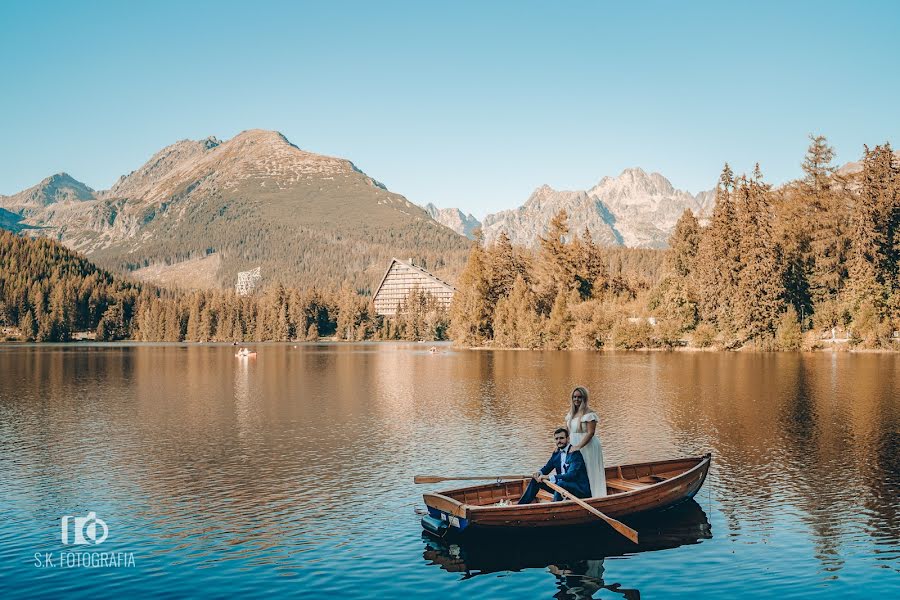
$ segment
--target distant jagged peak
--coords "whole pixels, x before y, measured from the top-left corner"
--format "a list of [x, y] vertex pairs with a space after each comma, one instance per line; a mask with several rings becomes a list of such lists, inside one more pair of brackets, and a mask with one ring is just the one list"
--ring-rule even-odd
[[482, 225], [472, 214], [464, 214], [459, 208], [449, 208], [441, 209], [437, 207], [432, 203], [427, 203], [424, 208], [430, 217], [439, 223], [470, 239], [474, 239], [474, 230]]
[[59, 172], [44, 179], [36, 185], [6, 198], [4, 204], [11, 206], [31, 207], [40, 206], [46, 206], [60, 202], [80, 202], [94, 199], [96, 195], [94, 190], [82, 182], [77, 180], [65, 172]]
[[593, 196], [601, 196], [606, 195], [635, 197], [635, 195], [668, 196], [678, 192], [667, 178], [656, 172], [648, 173], [638, 166], [624, 169], [618, 177], [603, 177], [588, 193]]

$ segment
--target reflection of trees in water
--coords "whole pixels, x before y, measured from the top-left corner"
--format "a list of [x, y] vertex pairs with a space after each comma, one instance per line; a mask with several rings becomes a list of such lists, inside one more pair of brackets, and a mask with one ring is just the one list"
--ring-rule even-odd
[[848, 482], [852, 477], [832, 455], [834, 436], [824, 431], [822, 413], [828, 410], [818, 400], [823, 397], [816, 388], [816, 382], [809, 376], [807, 361], [802, 355], [793, 355], [780, 363], [779, 377], [785, 381], [783, 402], [779, 408], [779, 422], [782, 439], [781, 451], [788, 456], [791, 476], [783, 483], [796, 494], [796, 503], [801, 510], [800, 519], [809, 526], [815, 544], [815, 555], [826, 571], [839, 571], [843, 566], [839, 544], [841, 537], [839, 514], [835, 510], [835, 503], [840, 502], [841, 492], [835, 488], [838, 481]]
[[[856, 544], [860, 536], [872, 535], [875, 544], [896, 543], [898, 525], [897, 498], [900, 485], [900, 453], [898, 449], [898, 403], [897, 364], [895, 356], [802, 354], [734, 355], [719, 354], [688, 359], [682, 368], [666, 374], [673, 391], [666, 416], [682, 447], [691, 448], [691, 439], [707, 444], [715, 456], [711, 485], [731, 534], [760, 539], [776, 535], [801, 536], [808, 532], [814, 542], [816, 555], [826, 572], [841, 569], [847, 557], [843, 545]], [[781, 526], [783, 512], [794, 507], [798, 518]]]

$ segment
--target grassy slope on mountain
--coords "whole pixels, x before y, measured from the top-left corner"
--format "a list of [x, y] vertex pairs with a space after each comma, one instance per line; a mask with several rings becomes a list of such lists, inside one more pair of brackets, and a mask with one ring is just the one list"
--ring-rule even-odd
[[162, 262], [170, 263], [215, 252], [220, 253], [223, 262], [217, 278], [224, 288], [233, 285], [237, 272], [261, 265], [264, 279], [300, 287], [348, 284], [362, 290], [373, 290], [392, 256], [411, 257], [437, 274], [453, 279], [464, 263], [469, 243], [466, 239], [430, 220], [422, 209], [409, 205], [401, 197], [371, 185], [361, 175], [323, 185], [317, 180], [301, 182], [286, 190], [271, 190], [254, 183], [243, 184], [234, 189], [171, 205], [151, 216], [138, 241], [126, 240], [91, 254], [91, 258], [110, 268], [131, 270]]

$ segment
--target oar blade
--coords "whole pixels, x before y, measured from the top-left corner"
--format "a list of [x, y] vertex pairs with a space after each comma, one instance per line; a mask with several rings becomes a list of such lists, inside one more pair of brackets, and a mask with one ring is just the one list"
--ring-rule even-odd
[[421, 484], [436, 483], [446, 480], [442, 477], [437, 476], [421, 475], [416, 475], [414, 478], [414, 484]]

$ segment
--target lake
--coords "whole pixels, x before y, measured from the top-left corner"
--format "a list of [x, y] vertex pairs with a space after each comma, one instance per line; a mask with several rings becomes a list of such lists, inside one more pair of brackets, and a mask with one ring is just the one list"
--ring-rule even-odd
[[[257, 344], [257, 358], [237, 359], [230, 345], [0, 345], [0, 587], [4, 597], [279, 596], [374, 598], [709, 598], [898, 597], [900, 574], [900, 357], [891, 354], [631, 353], [464, 351], [442, 345], [432, 354], [424, 344]], [[643, 541], [637, 549], [596, 527], [540, 537], [486, 539], [474, 544], [449, 544], [424, 537], [420, 525], [423, 492], [454, 485], [413, 485], [414, 474], [529, 473], [546, 462], [574, 385], [588, 386], [607, 465], [713, 453], [711, 474], [693, 502], [635, 522]]]

